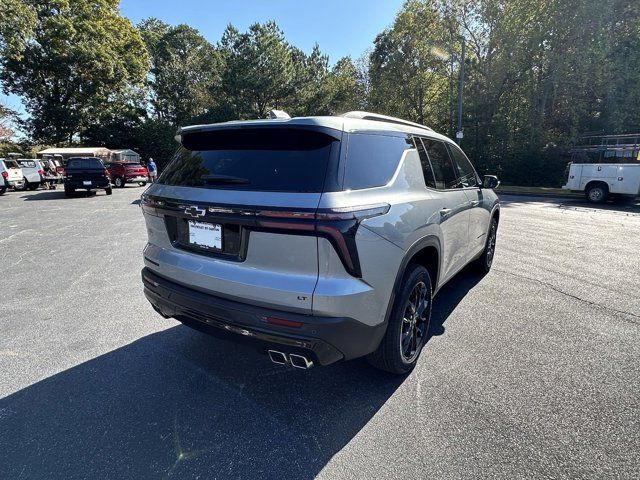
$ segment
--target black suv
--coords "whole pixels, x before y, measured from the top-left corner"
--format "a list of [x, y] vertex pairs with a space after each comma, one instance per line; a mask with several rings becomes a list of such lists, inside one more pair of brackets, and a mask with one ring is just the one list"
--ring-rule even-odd
[[68, 160], [65, 170], [64, 184], [65, 196], [72, 196], [76, 190], [81, 189], [88, 191], [99, 189], [104, 189], [107, 195], [112, 195], [112, 188], [109, 170], [106, 168], [101, 159], [93, 157], [75, 157]]

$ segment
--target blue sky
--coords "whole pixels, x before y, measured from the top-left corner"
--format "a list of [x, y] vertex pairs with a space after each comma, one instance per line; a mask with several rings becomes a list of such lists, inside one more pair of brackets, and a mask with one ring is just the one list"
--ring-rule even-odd
[[333, 63], [346, 54], [357, 58], [371, 45], [376, 35], [392, 23], [404, 0], [214, 0], [121, 0], [120, 12], [135, 24], [145, 18], [153, 16], [173, 25], [185, 23], [197, 29], [210, 41], [215, 43], [219, 40], [226, 26], [230, 23], [244, 31], [251, 23], [275, 20], [283, 31], [287, 40], [308, 53], [317, 42]]
[[[335, 63], [341, 56], [350, 55], [356, 60], [371, 45], [376, 35], [392, 23], [404, 0], [210, 0], [121, 0], [120, 12], [135, 24], [146, 17], [156, 17], [171, 25], [185, 23], [197, 29], [213, 44], [219, 40], [226, 26], [230, 23], [240, 30], [246, 30], [251, 23], [275, 20], [284, 33], [287, 41], [308, 53], [317, 42], [322, 51], [329, 55], [330, 63]], [[11, 107], [24, 114], [24, 109], [18, 97], [0, 95]]]

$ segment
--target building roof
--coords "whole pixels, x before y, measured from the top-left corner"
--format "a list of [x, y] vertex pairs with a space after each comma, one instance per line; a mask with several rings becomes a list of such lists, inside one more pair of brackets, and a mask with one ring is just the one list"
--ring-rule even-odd
[[132, 153], [138, 155], [138, 153], [131, 149], [111, 149], [110, 151], [113, 153], [119, 154], [124, 153]]
[[71, 154], [81, 156], [94, 156], [101, 153], [103, 154], [105, 153], [109, 154], [110, 150], [104, 147], [78, 147], [58, 148], [50, 148], [37, 152], [38, 155], [51, 154], [58, 154], [65, 155]]

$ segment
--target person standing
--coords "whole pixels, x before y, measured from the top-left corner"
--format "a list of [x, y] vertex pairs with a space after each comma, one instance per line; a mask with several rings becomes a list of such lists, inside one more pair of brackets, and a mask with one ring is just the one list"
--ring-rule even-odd
[[147, 168], [150, 180], [153, 184], [156, 181], [157, 177], [157, 167], [154, 161], [153, 162], [153, 158], [149, 158], [148, 162], [147, 163]]

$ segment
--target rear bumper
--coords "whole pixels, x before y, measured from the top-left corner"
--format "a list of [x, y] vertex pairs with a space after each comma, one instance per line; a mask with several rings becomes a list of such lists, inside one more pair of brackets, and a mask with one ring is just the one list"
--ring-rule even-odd
[[5, 186], [16, 187], [20, 187], [24, 186], [25, 183], [24, 180], [5, 180]]
[[145, 176], [137, 176], [133, 177], [128, 177], [125, 179], [126, 183], [131, 183], [148, 182], [148, 178]]
[[91, 185], [84, 185], [83, 180], [64, 180], [65, 187], [77, 189], [100, 189], [107, 188], [111, 185], [108, 180], [104, 179], [105, 180], [91, 180]]
[[[340, 360], [356, 358], [370, 353], [376, 349], [385, 332], [386, 324], [369, 326], [350, 318], [340, 317], [325, 317], [299, 314], [270, 309], [214, 296], [168, 280], [156, 274], [148, 268], [143, 268], [142, 275], [145, 295], [157, 312], [166, 317], [172, 317], [188, 326], [221, 338], [250, 344], [264, 352], [270, 349], [307, 356], [320, 365], [328, 365]], [[267, 323], [267, 316], [303, 323], [301, 327], [286, 327]]]

